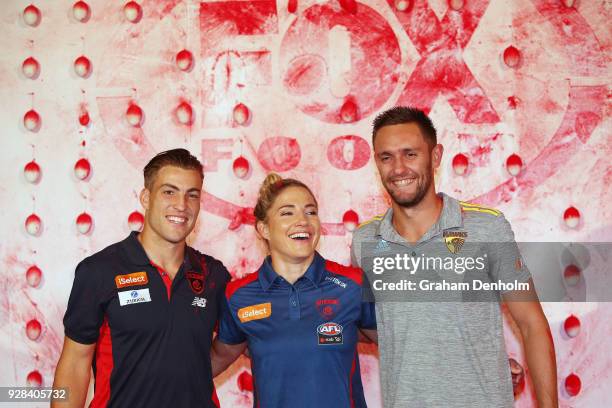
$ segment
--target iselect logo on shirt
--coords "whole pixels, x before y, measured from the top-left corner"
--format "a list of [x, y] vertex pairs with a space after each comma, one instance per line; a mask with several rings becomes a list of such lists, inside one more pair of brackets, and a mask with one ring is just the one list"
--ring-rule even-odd
[[115, 277], [116, 288], [120, 288], [136, 285], [144, 285], [148, 284], [148, 278], [146, 272], [142, 271], [141, 272], [137, 272], [123, 275], [119, 275]]
[[268, 303], [264, 303], [250, 306], [242, 308], [238, 310], [238, 316], [241, 322], [243, 323], [254, 320], [262, 319], [270, 317], [271, 313], [271, 304], [269, 301]]
[[132, 290], [118, 292], [120, 304], [122, 306], [140, 303], [147, 302], [151, 301], [150, 293], [148, 288], [144, 288], [146, 289]]

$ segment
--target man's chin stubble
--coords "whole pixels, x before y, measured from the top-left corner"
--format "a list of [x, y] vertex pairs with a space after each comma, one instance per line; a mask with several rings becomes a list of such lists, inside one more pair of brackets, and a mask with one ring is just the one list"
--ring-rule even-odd
[[417, 191], [416, 195], [410, 199], [400, 200], [396, 199], [392, 193], [388, 190], [387, 191], [394, 202], [398, 205], [404, 208], [411, 208], [416, 206], [423, 200], [425, 196], [426, 190], [422, 191]]

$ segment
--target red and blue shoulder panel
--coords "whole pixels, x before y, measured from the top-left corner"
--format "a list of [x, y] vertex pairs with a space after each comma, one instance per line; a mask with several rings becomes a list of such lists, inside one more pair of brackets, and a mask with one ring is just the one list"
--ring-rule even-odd
[[258, 279], [259, 271], [256, 271], [245, 276], [239, 279], [229, 282], [226, 287], [225, 294], [227, 300], [229, 300], [237, 290], [241, 288]]
[[345, 266], [335, 262], [326, 259], [325, 264], [325, 269], [334, 274], [343, 276], [350, 279], [356, 283], [360, 286], [362, 286], [363, 280], [363, 272], [361, 268], [350, 266]]

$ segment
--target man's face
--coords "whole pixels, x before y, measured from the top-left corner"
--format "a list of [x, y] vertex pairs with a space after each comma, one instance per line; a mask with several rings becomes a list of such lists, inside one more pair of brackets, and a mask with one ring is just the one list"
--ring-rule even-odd
[[313, 255], [320, 237], [320, 222], [317, 211], [317, 206], [313, 197], [304, 187], [290, 186], [281, 191], [274, 201], [272, 207], [268, 210], [266, 222], [259, 222], [257, 226], [259, 233], [267, 240], [271, 253], [275, 256], [281, 257], [287, 261], [298, 262], [308, 258]]
[[416, 123], [401, 124], [385, 126], [379, 129], [376, 135], [374, 143], [375, 162], [381, 177], [382, 183], [394, 202], [403, 207], [412, 207], [420, 203], [429, 191], [435, 193], [433, 186], [434, 169], [439, 166], [442, 155], [442, 145], [437, 145], [432, 149], [425, 139]]
[[145, 229], [151, 232], [158, 238], [170, 243], [182, 243], [194, 228], [200, 209], [200, 199], [203, 181], [199, 171], [184, 169], [173, 166], [165, 166], [160, 169], [154, 179], [150, 190], [145, 188], [141, 193], [141, 203], [145, 209]]

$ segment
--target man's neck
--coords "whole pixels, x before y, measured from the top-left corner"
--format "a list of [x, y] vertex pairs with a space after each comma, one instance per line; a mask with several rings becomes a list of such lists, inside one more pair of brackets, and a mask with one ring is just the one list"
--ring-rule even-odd
[[178, 271], [183, 262], [186, 245], [185, 241], [178, 243], [172, 243], [164, 240], [160, 237], [145, 228], [138, 236], [138, 240], [142, 245], [150, 261], [161, 268], [173, 279]]
[[396, 231], [405, 239], [412, 244], [418, 242], [425, 233], [439, 220], [443, 206], [443, 199], [433, 191], [426, 195], [420, 203], [412, 207], [403, 207], [394, 202], [392, 203], [393, 213], [392, 224]]
[[279, 254], [272, 254], [271, 264], [275, 272], [291, 284], [293, 284], [301, 277], [302, 277], [312, 262], [314, 257], [314, 252], [313, 255], [303, 260], [288, 260]]

